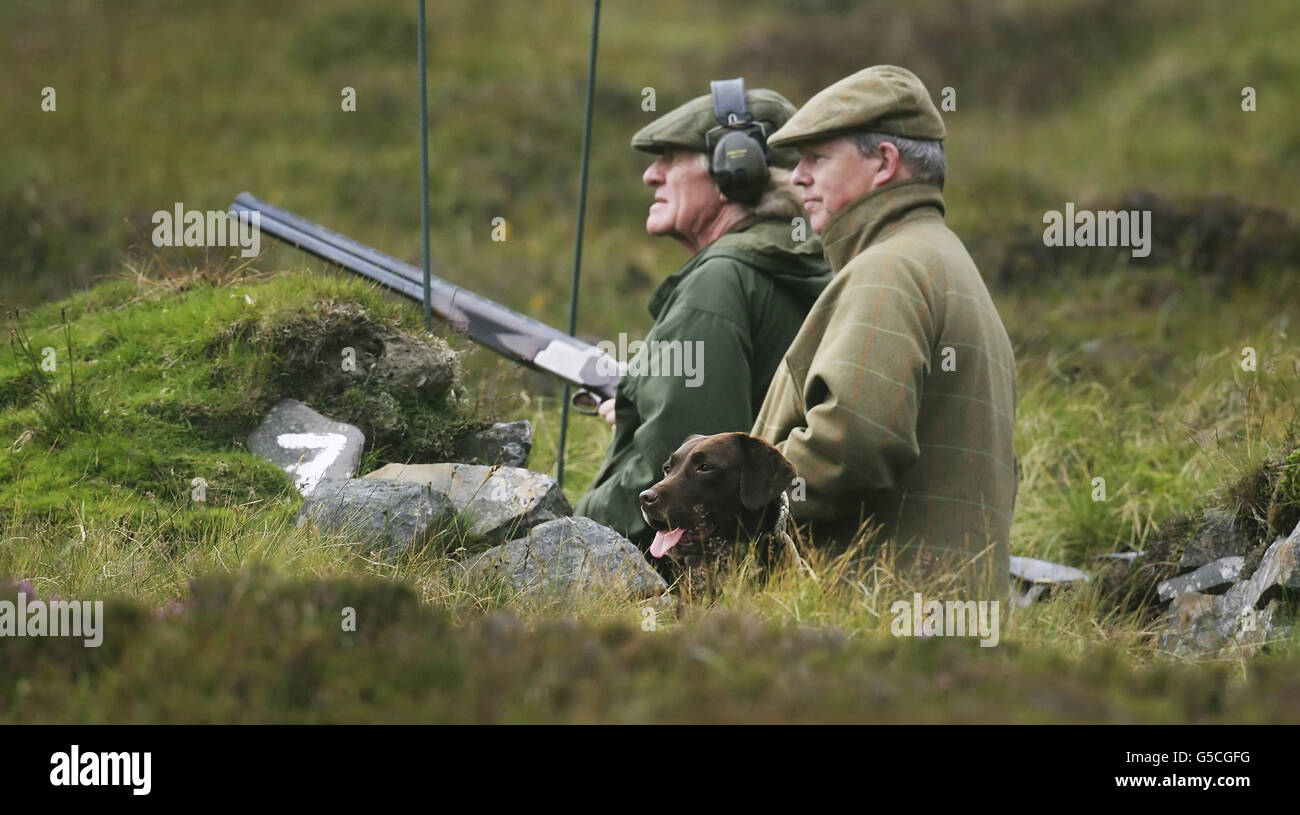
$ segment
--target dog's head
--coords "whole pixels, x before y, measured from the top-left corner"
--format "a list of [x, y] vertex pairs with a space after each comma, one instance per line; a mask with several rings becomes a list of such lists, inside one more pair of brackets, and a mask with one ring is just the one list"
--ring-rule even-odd
[[689, 543], [701, 546], [711, 538], [734, 542], [739, 534], [759, 532], [753, 526], [766, 516], [769, 523], [775, 521], [775, 512], [767, 512], [796, 475], [793, 466], [774, 446], [740, 431], [709, 436], [691, 435], [664, 463], [664, 478], [639, 495], [643, 515], [656, 534], [649, 553], [659, 559], [680, 543]]

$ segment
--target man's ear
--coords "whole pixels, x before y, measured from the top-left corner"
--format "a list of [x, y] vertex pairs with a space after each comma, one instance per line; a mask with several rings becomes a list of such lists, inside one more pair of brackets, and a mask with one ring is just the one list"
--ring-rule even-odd
[[755, 510], [775, 500], [790, 484], [795, 475], [794, 467], [776, 448], [762, 440], [746, 434], [739, 434], [743, 461], [740, 478], [740, 495], [742, 506], [748, 510]]
[[873, 187], [877, 187], [895, 180], [904, 180], [910, 176], [903, 164], [898, 149], [893, 143], [886, 141], [880, 144], [877, 149], [878, 156], [881, 160], [881, 165], [873, 179]]

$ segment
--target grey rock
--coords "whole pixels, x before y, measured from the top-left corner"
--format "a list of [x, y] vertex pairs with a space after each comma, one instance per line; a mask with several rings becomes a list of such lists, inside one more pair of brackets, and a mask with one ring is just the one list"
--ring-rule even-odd
[[1160, 638], [1160, 649], [1179, 656], [1198, 656], [1216, 652], [1227, 644], [1229, 638], [1220, 631], [1217, 597], [1190, 591], [1177, 596], [1172, 603], [1169, 614], [1170, 623], [1167, 631]]
[[1250, 541], [1232, 513], [1214, 509], [1205, 511], [1201, 524], [1192, 538], [1187, 544], [1181, 557], [1178, 566], [1180, 573], [1196, 569], [1217, 560], [1228, 557], [1244, 555], [1250, 547]]
[[458, 375], [458, 363], [456, 354], [442, 342], [419, 342], [398, 334], [383, 337], [384, 346], [382, 355], [374, 362], [370, 370], [371, 377], [392, 391], [402, 393], [413, 393], [430, 400], [440, 398], [454, 385]]
[[525, 420], [506, 423], [497, 423], [486, 429], [469, 434], [455, 441], [455, 450], [457, 461], [472, 463], [513, 467], [523, 467], [526, 463], [533, 444], [531, 424]]
[[1158, 596], [1163, 600], [1171, 600], [1177, 596], [1189, 591], [1204, 593], [1211, 593], [1230, 585], [1240, 576], [1244, 563], [1244, 556], [1231, 556], [1222, 558], [1206, 564], [1190, 573], [1161, 582], [1157, 587]]
[[354, 474], [360, 461], [364, 444], [364, 435], [357, 427], [326, 418], [300, 401], [286, 398], [273, 407], [247, 441], [248, 450], [278, 465], [295, 480], [295, 486], [304, 497], [309, 496], [324, 482], [343, 482]]
[[1234, 638], [1238, 643], [1248, 650], [1252, 650], [1278, 636], [1283, 630], [1277, 621], [1282, 603], [1276, 598], [1268, 602], [1263, 609], [1247, 609], [1241, 617]]
[[1266, 550], [1253, 574], [1233, 585], [1225, 594], [1216, 596], [1188, 592], [1175, 597], [1169, 613], [1169, 628], [1161, 640], [1161, 647], [1180, 655], [1211, 655], [1232, 644], [1249, 651], [1276, 637], [1282, 630], [1280, 600], [1271, 596], [1273, 588], [1292, 589], [1300, 585], [1300, 524], [1288, 538], [1279, 538]]
[[369, 478], [324, 483], [305, 499], [299, 511], [297, 522], [299, 526], [310, 521], [326, 534], [344, 534], [356, 537], [383, 558], [395, 558], [410, 547], [422, 543], [438, 528], [443, 528], [454, 514], [455, 508], [447, 496], [418, 483]]
[[565, 596], [591, 590], [623, 592], [634, 599], [648, 599], [660, 596], [669, 589], [666, 582], [649, 564], [638, 548], [620, 534], [585, 517], [555, 519], [532, 528], [526, 537], [495, 547], [469, 560], [464, 567], [473, 576], [501, 575], [507, 579], [513, 589], [522, 593]]
[[382, 478], [428, 485], [435, 492], [446, 496], [468, 526], [467, 533], [471, 537], [503, 542], [538, 524], [572, 514], [572, 510], [556, 481], [549, 476], [520, 468], [449, 463], [410, 465], [390, 464], [365, 476], [365, 478]]
[[1026, 557], [1011, 556], [1010, 561], [1010, 572], [1012, 576], [1024, 582], [1034, 584], [1050, 584], [1082, 581], [1086, 583], [1089, 579], [1087, 572], [1068, 566]]
[[1266, 592], [1275, 586], [1288, 588], [1296, 583], [1300, 569], [1300, 541], [1278, 538], [1265, 552], [1253, 574], [1248, 578], [1237, 583], [1220, 597], [1220, 628], [1227, 636], [1239, 629], [1241, 617], [1249, 611], [1257, 609]]
[[[1281, 584], [1288, 589], [1300, 589], [1300, 569], [1293, 565], [1288, 575]], [[1297, 548], [1300, 548], [1300, 521], [1296, 526], [1288, 537], [1286, 542]]]
[[1010, 559], [1010, 574], [1027, 587], [1023, 593], [1013, 588], [1016, 608], [1025, 608], [1040, 599], [1046, 599], [1054, 585], [1089, 581], [1088, 573], [1072, 567], [1032, 558], [1013, 556]]

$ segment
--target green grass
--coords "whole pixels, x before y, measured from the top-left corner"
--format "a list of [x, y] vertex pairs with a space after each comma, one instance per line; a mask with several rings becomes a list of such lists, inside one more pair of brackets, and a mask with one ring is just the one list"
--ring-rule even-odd
[[[1300, 426], [1300, 348], [1287, 334], [1290, 316], [1277, 306], [1300, 295], [1300, 278], [1293, 269], [1273, 279], [1263, 292], [1238, 291], [1226, 301], [1193, 279], [1168, 271], [1148, 273], [1117, 272], [1106, 278], [1072, 282], [1068, 301], [1045, 293], [1015, 292], [999, 306], [1016, 340], [1019, 390], [1017, 447], [1023, 470], [1013, 529], [1013, 553], [1078, 563], [1101, 552], [1139, 550], [1163, 520], [1176, 514], [1193, 514], [1198, 504], [1225, 503], [1225, 488], [1266, 458], [1287, 448], [1287, 434]], [[1242, 371], [1242, 348], [1254, 347], [1259, 361], [1255, 372]], [[1094, 501], [1094, 478], [1104, 478], [1106, 501]], [[1018, 336], [1015, 327], [1033, 322], [1034, 333]]]
[[[68, 465], [88, 457], [76, 444], [102, 449], [99, 467], [127, 467], [140, 446], [107, 449], [112, 433], [71, 434], [49, 454], [30, 438], [23, 473], [0, 481], [14, 499], [0, 546], [0, 574], [31, 578], [42, 596], [118, 598], [111, 628], [124, 637], [101, 657], [31, 641], [3, 652], [19, 666], [4, 717], [10, 721], [735, 721], [745, 716], [767, 721], [1267, 721], [1288, 715], [1297, 637], [1271, 644], [1266, 654], [1230, 653], [1183, 668], [1155, 647], [1160, 626], [1145, 614], [1123, 613], [1093, 584], [1003, 618], [999, 647], [900, 641], [890, 635], [890, 603], [902, 596], [944, 597], [944, 577], [899, 574], [887, 562], [813, 555], [809, 573], [786, 565], [761, 583], [743, 572], [728, 577], [716, 599], [687, 598], [658, 617], [658, 632], [641, 631], [645, 605], [602, 594], [533, 602], [499, 586], [465, 580], [454, 564], [454, 534], [394, 563], [377, 562], [352, 540], [291, 525], [296, 502], [280, 473], [268, 467], [266, 495], [193, 509], [183, 493], [141, 476], [124, 491]], [[1096, 553], [1146, 547], [1162, 522], [1206, 504], [1230, 505], [1228, 487], [1285, 447], [1295, 416], [1300, 356], [1275, 305], [1295, 295], [1297, 275], [1281, 274], [1267, 292], [1235, 294], [1228, 313], [1216, 294], [1172, 273], [1120, 272], [1071, 282], [1075, 304], [1063, 307], [1055, 290], [1021, 291], [1002, 302], [1009, 325], [1037, 325], [1035, 333], [1015, 336], [1020, 387], [1018, 448], [1025, 471], [1013, 531], [1013, 552], [1083, 565]], [[132, 347], [144, 337], [171, 358], [239, 333], [240, 315], [251, 310], [250, 328], [351, 303], [408, 328], [416, 313], [349, 279], [295, 274], [160, 289], [145, 280], [122, 280], [26, 315], [34, 344], [56, 340], [66, 311], [87, 384], [105, 404], [151, 405], [165, 387], [183, 395], [189, 386], [158, 379], [181, 365], [131, 372], [147, 355]], [[534, 468], [554, 463], [556, 403], [517, 391], [502, 418], [527, 417], [537, 425]], [[609, 432], [597, 419], [573, 417], [570, 449], [571, 497], [598, 463]], [[201, 455], [252, 468], [257, 461], [224, 442], [154, 436], [152, 456]], [[201, 607], [202, 585], [222, 574], [236, 587], [220, 609], [153, 619], [151, 610], [181, 602]], [[388, 622], [379, 637], [334, 632], [339, 607], [355, 604]], [[227, 354], [242, 389], [277, 358], [252, 348]], [[12, 404], [0, 416], [7, 435], [40, 425], [36, 409]], [[331, 598], [286, 619], [274, 611], [304, 592]], [[1261, 370], [1249, 375], [1238, 365], [1246, 343], [1256, 348]], [[107, 423], [150, 420], [148, 411], [111, 410]], [[1091, 478], [1106, 477], [1108, 501], [1093, 501]], [[19, 359], [0, 378], [12, 395]], [[215, 670], [220, 663], [242, 666], [228, 677]], [[195, 351], [192, 367], [216, 363]], [[304, 589], [303, 577], [325, 581]]]
[[[359, 424], [368, 435], [371, 455], [401, 461], [447, 455], [455, 431], [472, 423], [449, 393], [433, 404], [373, 381], [360, 371], [351, 379], [341, 371], [340, 347], [365, 343], [389, 331], [415, 332], [416, 316], [356, 280], [298, 273], [217, 279], [200, 276], [123, 279], [107, 283], [64, 302], [9, 316], [17, 340], [0, 360], [0, 434], [6, 449], [0, 460], [0, 516], [47, 521], [60, 531], [143, 518], [160, 519], [179, 535], [201, 529], [239, 508], [278, 507], [276, 514], [296, 509], [297, 497], [280, 469], [243, 449], [243, 441], [275, 402], [292, 395], [333, 416]], [[191, 501], [192, 479], [207, 481], [205, 503]], [[371, 408], [382, 397], [389, 397], [390, 415], [380, 416]], [[48, 348], [54, 371], [40, 369]]]

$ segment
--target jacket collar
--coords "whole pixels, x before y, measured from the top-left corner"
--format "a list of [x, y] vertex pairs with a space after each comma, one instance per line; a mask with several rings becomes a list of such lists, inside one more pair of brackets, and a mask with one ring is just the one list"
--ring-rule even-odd
[[[687, 261], [682, 267], [667, 278], [653, 294], [648, 306], [651, 316], [657, 320], [661, 311], [675, 288], [703, 259], [708, 250], [718, 239], [702, 248]], [[761, 216], [748, 215], [733, 225], [724, 235], [733, 234], [743, 232], [764, 220]]]
[[882, 231], [889, 232], [896, 228], [902, 220], [918, 209], [936, 208], [941, 218], [946, 210], [940, 189], [932, 182], [919, 179], [907, 179], [886, 184], [852, 201], [830, 218], [821, 233], [825, 256], [833, 271], [837, 272], [881, 236]]

